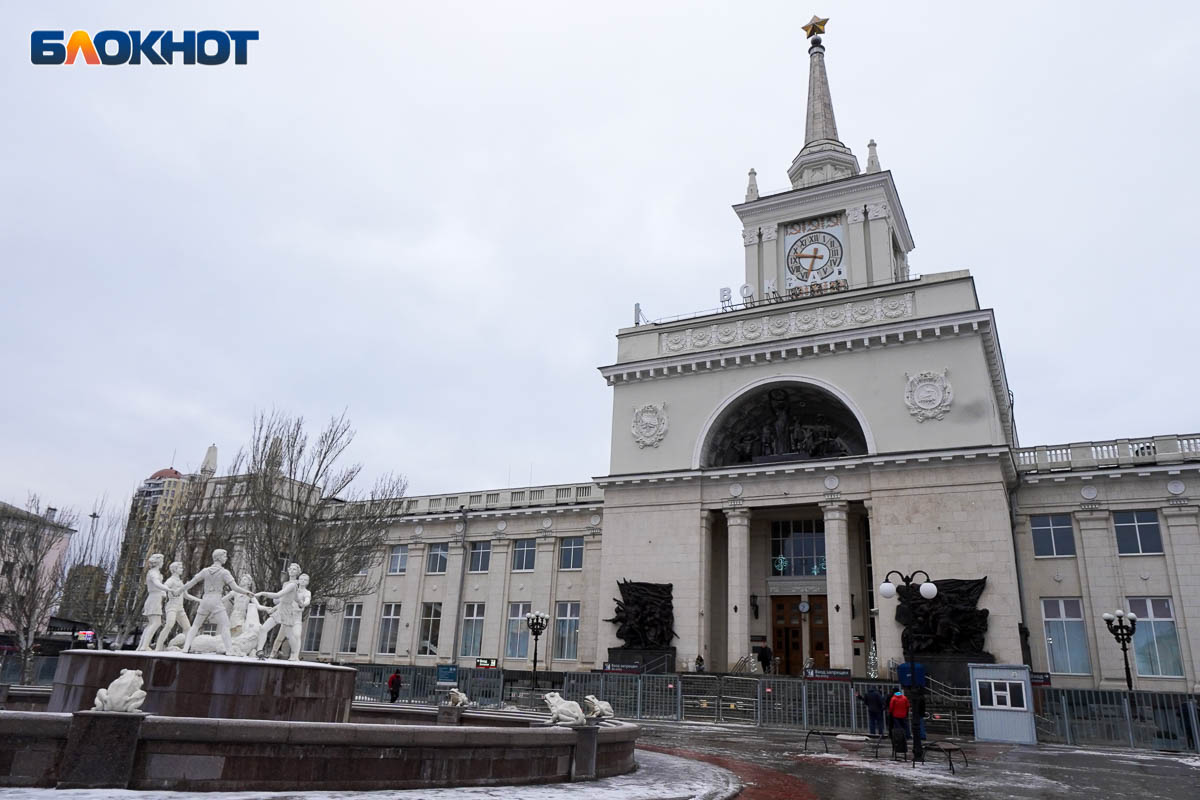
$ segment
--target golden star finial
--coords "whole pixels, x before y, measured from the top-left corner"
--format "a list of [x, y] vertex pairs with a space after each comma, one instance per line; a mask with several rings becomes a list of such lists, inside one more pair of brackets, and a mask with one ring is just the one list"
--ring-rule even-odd
[[808, 24], [802, 27], [806, 32], [808, 38], [824, 33], [828, 18], [820, 18], [814, 15]]

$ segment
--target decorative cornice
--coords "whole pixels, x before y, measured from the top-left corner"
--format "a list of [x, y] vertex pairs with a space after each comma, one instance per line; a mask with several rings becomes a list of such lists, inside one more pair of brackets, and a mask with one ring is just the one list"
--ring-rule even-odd
[[1085, 470], [1064, 470], [1048, 472], [1022, 472], [1020, 477], [1023, 484], [1034, 485], [1041, 483], [1060, 483], [1077, 480], [1089, 480], [1101, 477], [1118, 478], [1129, 476], [1143, 478], [1158, 477], [1191, 471], [1200, 472], [1200, 463], [1189, 463], [1185, 464], [1151, 465], [1114, 466]]
[[[678, 470], [613, 475], [594, 477], [596, 484], [603, 488], [618, 486], [639, 486], [646, 484], [684, 483], [697, 480], [739, 480], [799, 473], [839, 473], [846, 474], [863, 467], [876, 467], [885, 468], [899, 466], [910, 468], [924, 464], [941, 465], [950, 462], [970, 462], [982, 459], [997, 459], [1009, 480], [1015, 479], [1015, 470], [1009, 449], [1004, 446], [983, 447], [866, 455], [833, 459], [763, 464], [749, 464], [732, 467]], [[727, 502], [728, 494], [707, 502]], [[822, 484], [814, 494], [824, 496], [825, 488]]]
[[766, 196], [754, 201], [732, 206], [747, 229], [768, 222], [777, 222], [800, 206], [814, 207], [799, 213], [813, 216], [846, 208], [845, 198], [853, 196], [862, 197], [864, 192], [878, 191], [884, 194], [888, 209], [892, 216], [904, 252], [912, 251], [915, 245], [890, 172], [885, 170], [877, 173], [865, 173], [834, 181]]
[[758, 366], [778, 360], [823, 356], [880, 346], [891, 346], [965, 335], [979, 335], [992, 336], [993, 318], [989, 309], [844, 330], [840, 330], [785, 339], [765, 339], [740, 346], [728, 345], [716, 352], [696, 350], [664, 355], [655, 358], [606, 366], [599, 370], [611, 384], [665, 379], [703, 371]]
[[659, 353], [672, 354], [700, 350], [707, 350], [759, 341], [793, 338], [833, 330], [862, 327], [913, 316], [915, 312], [913, 291], [864, 300], [835, 303], [793, 311], [701, 325], [686, 329], [662, 333], [659, 338]]

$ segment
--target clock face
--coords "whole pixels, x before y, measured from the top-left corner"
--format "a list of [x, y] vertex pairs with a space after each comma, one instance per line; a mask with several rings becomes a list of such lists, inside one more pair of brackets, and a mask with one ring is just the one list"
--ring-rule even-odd
[[842, 274], [841, 265], [843, 254], [842, 242], [830, 231], [815, 231], [796, 238], [790, 245], [786, 255], [786, 265], [792, 279], [802, 285], [824, 281]]

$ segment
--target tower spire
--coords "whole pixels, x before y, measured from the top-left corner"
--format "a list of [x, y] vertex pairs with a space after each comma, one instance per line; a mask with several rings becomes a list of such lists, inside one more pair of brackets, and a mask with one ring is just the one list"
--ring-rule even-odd
[[849, 148], [841, 142], [838, 136], [824, 57], [825, 51], [820, 34], [824, 32], [828, 19], [815, 16], [804, 28], [811, 43], [809, 50], [810, 64], [804, 146], [787, 172], [794, 188], [800, 188], [855, 175], [860, 172], [857, 160]]
[[746, 201], [749, 202], [755, 201], [759, 199], [759, 191], [756, 179], [756, 170], [751, 168], [748, 174], [748, 182], [746, 194]]

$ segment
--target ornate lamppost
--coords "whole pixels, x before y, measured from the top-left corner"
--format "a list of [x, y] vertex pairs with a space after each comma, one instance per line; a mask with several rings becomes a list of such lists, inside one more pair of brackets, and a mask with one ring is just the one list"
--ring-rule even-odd
[[[918, 591], [923, 599], [930, 600], [936, 597], [938, 590], [925, 570], [916, 570], [908, 576], [898, 571], [892, 570], [885, 575], [885, 580], [879, 585], [879, 594], [888, 600], [896, 597], [898, 590], [896, 585], [892, 580], [893, 575], [898, 576], [906, 590], [910, 590], [914, 583], [918, 584]], [[909, 681], [916, 692], [915, 665], [911, 648], [911, 636], [905, 631], [902, 635], [902, 645], [905, 660], [908, 664]], [[913, 735], [913, 761], [923, 760], [923, 746], [920, 736], [920, 720], [915, 720]], [[915, 580], [918, 574], [924, 576], [924, 580]]]
[[549, 621], [549, 616], [544, 612], [539, 611], [535, 612], [527, 613], [525, 618], [527, 626], [534, 639], [533, 670], [532, 687], [536, 699], [537, 683], [538, 645], [539, 639], [545, 630]]
[[1118, 608], [1114, 613], [1106, 613], [1102, 615], [1109, 631], [1114, 637], [1122, 649], [1127, 687], [1128, 691], [1132, 692], [1133, 686], [1128, 654], [1129, 647], [1136, 629], [1137, 618], [1136, 614], [1126, 612]]

